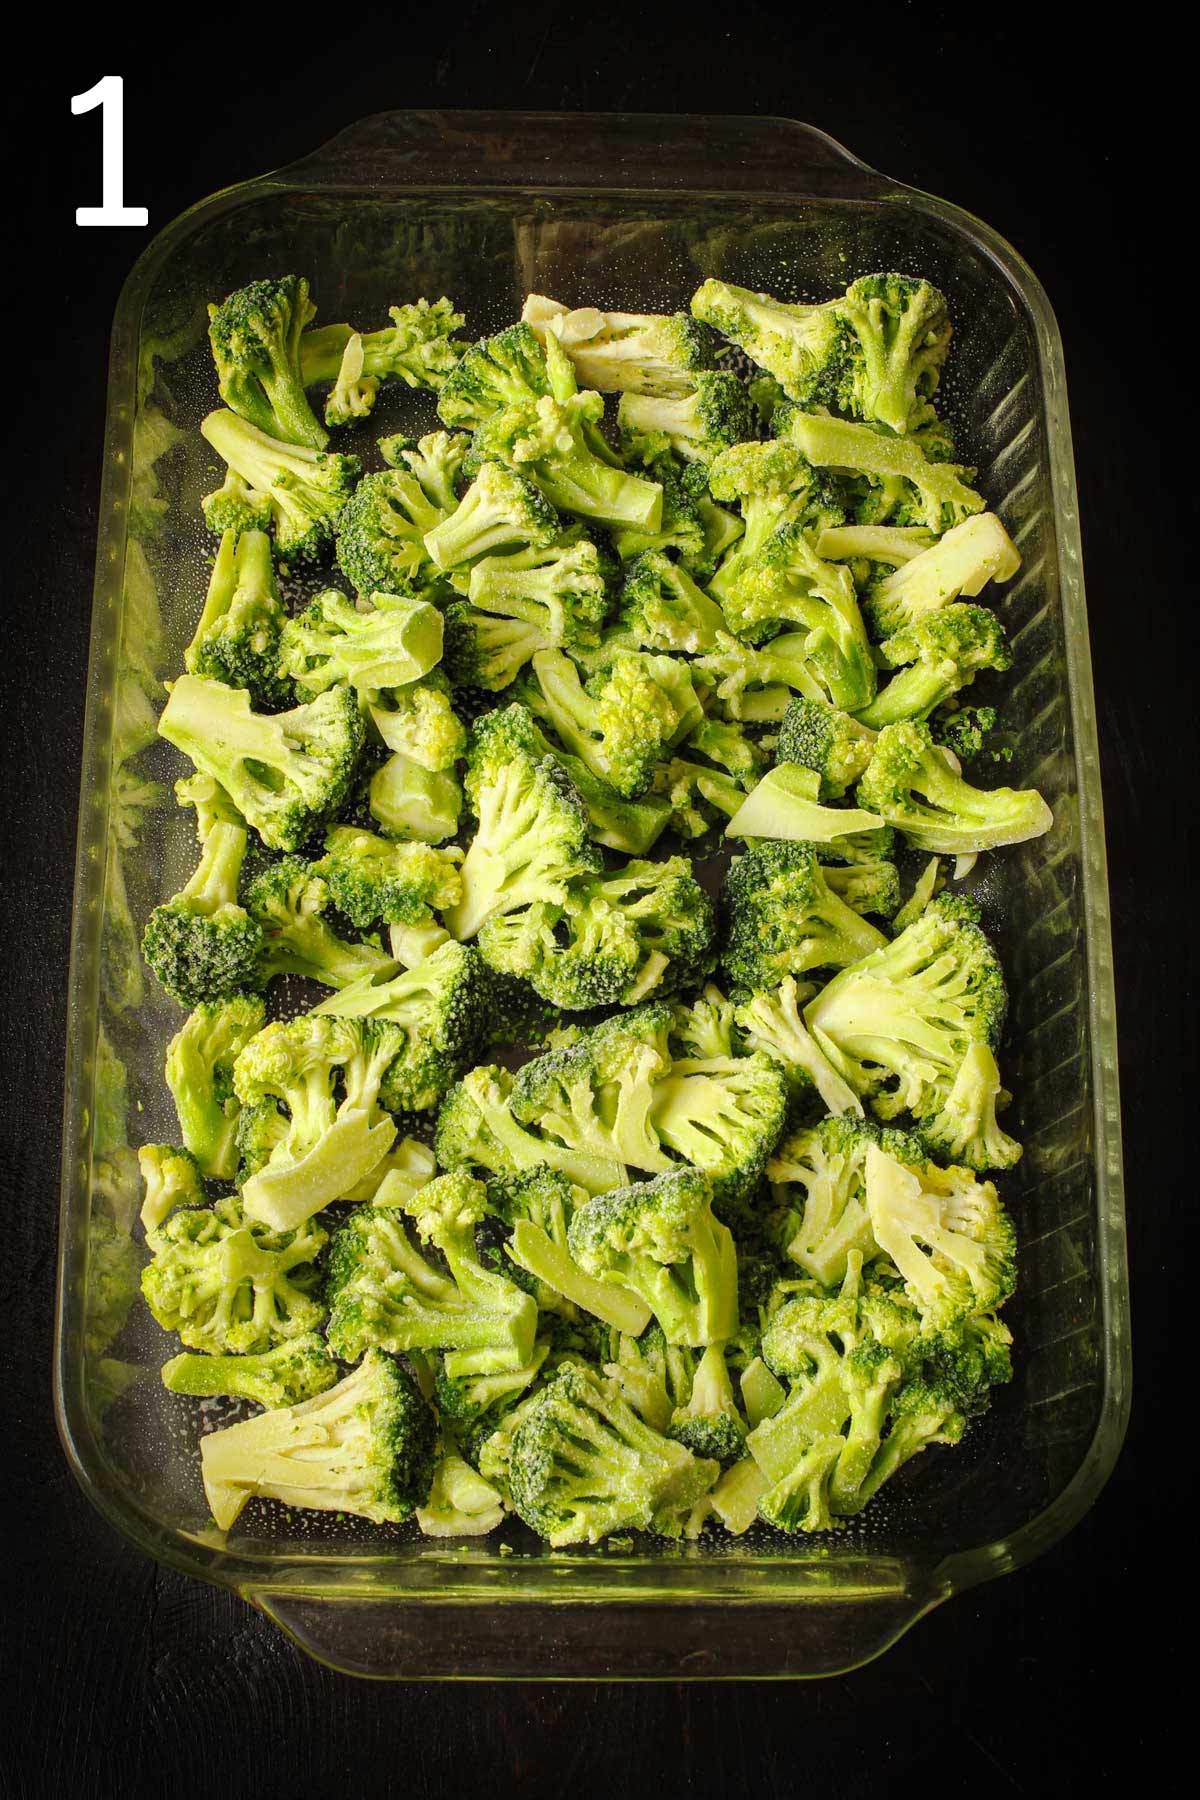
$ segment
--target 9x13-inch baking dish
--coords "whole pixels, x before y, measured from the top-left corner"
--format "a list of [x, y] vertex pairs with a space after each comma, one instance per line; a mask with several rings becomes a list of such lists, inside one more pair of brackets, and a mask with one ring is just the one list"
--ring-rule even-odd
[[[65, 1450], [89, 1498], [135, 1543], [178, 1570], [237, 1589], [325, 1661], [355, 1672], [408, 1677], [651, 1678], [816, 1675], [867, 1660], [950, 1593], [1022, 1565], [1066, 1533], [1096, 1497], [1119, 1451], [1128, 1406], [1129, 1348], [1113, 983], [1096, 729], [1061, 342], [1045, 293], [1014, 251], [978, 220], [872, 171], [815, 128], [784, 120], [440, 112], [383, 114], [352, 127], [307, 160], [207, 199], [164, 230], [137, 263], [119, 302], [113, 335], [78, 847], [65, 1108], [56, 1401]], [[196, 428], [215, 400], [203, 305], [255, 276], [295, 271], [308, 275], [323, 321], [378, 321], [396, 301], [450, 294], [476, 337], [517, 317], [525, 291], [623, 310], [677, 310], [710, 275], [791, 298], [827, 298], [861, 273], [891, 268], [925, 275], [946, 292], [958, 331], [943, 395], [963, 459], [1019, 544], [1024, 567], [999, 601], [1014, 653], [1004, 697], [1017, 748], [1006, 780], [1042, 789], [1056, 814], [1049, 837], [984, 859], [970, 883], [1001, 948], [1012, 994], [1004, 1067], [1026, 1156], [1001, 1185], [1021, 1235], [1021, 1288], [1008, 1316], [1016, 1335], [1016, 1379], [961, 1448], [920, 1457], [853, 1530], [811, 1540], [707, 1535], [696, 1544], [549, 1551], [518, 1526], [466, 1544], [255, 1504], [226, 1535], [209, 1520], [198, 1475], [197, 1407], [162, 1390], [156, 1371], [172, 1347], [139, 1303], [123, 1318], [120, 1297], [141, 1259], [136, 1170], [111, 1106], [113, 1056], [126, 1068], [135, 1142], [174, 1138], [176, 1127], [160, 1071], [179, 1013], [139, 972], [135, 934], [150, 909], [181, 886], [195, 858], [192, 822], [165, 797], [129, 851], [113, 796], [123, 758], [146, 779], [172, 780], [179, 759], [151, 737], [163, 678], [179, 670], [207, 577], [198, 499], [215, 484], [212, 457]], [[430, 429], [429, 396], [402, 396], [377, 429]]]

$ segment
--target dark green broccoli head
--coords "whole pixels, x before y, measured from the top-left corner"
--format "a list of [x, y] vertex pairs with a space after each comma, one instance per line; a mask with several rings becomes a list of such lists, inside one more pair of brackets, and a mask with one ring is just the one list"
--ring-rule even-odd
[[289, 275], [276, 280], [257, 280], [228, 296], [220, 306], [210, 306], [209, 336], [218, 375], [219, 391], [226, 404], [264, 433], [289, 443], [322, 449], [328, 440], [306, 401], [300, 357], [301, 332], [315, 314], [305, 278]]
[[777, 760], [795, 763], [813, 770], [821, 776], [821, 798], [840, 798], [862, 774], [870, 760], [875, 735], [857, 720], [826, 702], [801, 696], [790, 701], [781, 726], [776, 750]]
[[247, 847], [247, 831], [233, 824], [216, 824], [208, 834], [196, 872], [173, 899], [152, 912], [143, 937], [143, 955], [167, 992], [187, 1007], [218, 1000], [261, 985], [259, 962], [263, 947], [262, 928], [238, 902], [238, 882]]
[[813, 845], [764, 839], [732, 861], [723, 884], [724, 942], [723, 964], [733, 986], [754, 991], [775, 989], [785, 976], [802, 974], [813, 968], [844, 967], [884, 944], [883, 934], [832, 892]]
[[445, 425], [474, 427], [504, 408], [522, 400], [535, 399], [550, 392], [543, 350], [530, 326], [522, 322], [476, 344], [465, 353], [442, 387], [437, 410]]

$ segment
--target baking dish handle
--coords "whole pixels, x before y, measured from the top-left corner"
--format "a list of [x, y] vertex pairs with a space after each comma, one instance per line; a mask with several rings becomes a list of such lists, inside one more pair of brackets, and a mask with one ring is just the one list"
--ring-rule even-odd
[[379, 1678], [430, 1680], [462, 1678], [528, 1680], [713, 1680], [766, 1676], [808, 1677], [846, 1672], [877, 1657], [950, 1591], [948, 1585], [917, 1589], [905, 1586], [872, 1594], [830, 1595], [806, 1605], [772, 1605], [770, 1601], [639, 1605], [497, 1604], [497, 1596], [475, 1603], [326, 1598], [258, 1591], [244, 1596], [310, 1656], [342, 1673]]
[[791, 119], [683, 115], [419, 110], [378, 113], [351, 125], [319, 149], [275, 174], [274, 180], [292, 185], [437, 188], [490, 187], [651, 190], [752, 194], [789, 193], [838, 198], [874, 198], [899, 191], [898, 186], [863, 163], [823, 130]]

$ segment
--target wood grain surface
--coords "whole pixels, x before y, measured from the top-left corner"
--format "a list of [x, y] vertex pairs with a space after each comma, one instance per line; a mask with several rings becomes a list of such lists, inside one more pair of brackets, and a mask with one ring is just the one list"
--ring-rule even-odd
[[[1044, 10], [1005, 7], [996, 21], [937, 6], [791, 8], [750, 3], [707, 17], [697, 7], [465, 2], [450, 23], [393, 12], [278, 31], [241, 14], [121, 22], [119, 38], [75, 33], [63, 66], [10, 77], [4, 415], [0, 870], [4, 889], [2, 1191], [6, 1304], [0, 1329], [4, 1519], [0, 1792], [5, 1796], [251, 1796], [564, 1797], [867, 1795], [923, 1789], [971, 1795], [1104, 1791], [1126, 1754], [1150, 1743], [1165, 1757], [1170, 1727], [1128, 1699], [1139, 1641], [1159, 1660], [1172, 1627], [1154, 1616], [1176, 1579], [1174, 1497], [1182, 1474], [1161, 1441], [1167, 1405], [1190, 1407], [1168, 1384], [1169, 1288], [1194, 1203], [1195, 977], [1195, 709], [1195, 456], [1177, 456], [1172, 438], [1194, 405], [1195, 328], [1170, 248], [1186, 238], [1167, 155], [1138, 147], [1173, 117], [1171, 47], [1146, 26], [1093, 45], [1096, 66], [1084, 75], [1076, 40]], [[889, 173], [966, 205], [1011, 238], [1042, 277], [1063, 328], [1075, 427], [1109, 829], [1130, 1193], [1138, 1397], [1125, 1456], [1092, 1514], [1041, 1562], [939, 1610], [876, 1664], [846, 1678], [804, 1686], [659, 1687], [381, 1686], [321, 1669], [237, 1599], [154, 1566], [112, 1532], [77, 1491], [54, 1436], [50, 1384], [62, 1034], [83, 688], [100, 466], [107, 332], [118, 290], [144, 234], [76, 231], [73, 207], [96, 198], [95, 121], [71, 121], [67, 100], [111, 68], [127, 77], [127, 200], [150, 205], [152, 231], [210, 190], [296, 157], [357, 116], [388, 106], [445, 104], [773, 112], [812, 119]]]

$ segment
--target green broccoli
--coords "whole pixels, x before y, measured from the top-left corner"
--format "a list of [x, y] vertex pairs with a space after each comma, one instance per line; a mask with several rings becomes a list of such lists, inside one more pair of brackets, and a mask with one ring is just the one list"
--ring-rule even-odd
[[1009, 581], [1020, 568], [1020, 556], [999, 519], [987, 511], [961, 522], [935, 543], [870, 581], [863, 603], [863, 612], [875, 636], [885, 639], [911, 628], [921, 619], [964, 596], [974, 599], [990, 580]]
[[138, 1168], [146, 1188], [140, 1212], [141, 1222], [148, 1232], [156, 1228], [177, 1208], [203, 1207], [206, 1199], [201, 1173], [196, 1157], [188, 1149], [172, 1145], [150, 1144], [141, 1147], [137, 1154]]
[[714, 650], [727, 627], [722, 609], [701, 590], [682, 565], [672, 560], [665, 552], [657, 550], [644, 552], [627, 565], [623, 580], [617, 622], [618, 640], [643, 651], [696, 653]]
[[800, 1012], [801, 1001], [811, 994], [811, 987], [801, 988], [790, 974], [769, 991], [755, 992], [737, 1004], [734, 1016], [746, 1048], [769, 1055], [783, 1067], [794, 1105], [814, 1092], [832, 1113], [862, 1113], [861, 1101], [828, 1061], [806, 1027]]
[[791, 1135], [778, 1148], [767, 1168], [778, 1210], [773, 1226], [782, 1250], [805, 1274], [826, 1288], [840, 1287], [846, 1277], [851, 1256], [856, 1252], [867, 1261], [879, 1255], [866, 1202], [866, 1160], [868, 1148], [879, 1141], [880, 1129], [848, 1108], [840, 1116], [828, 1117]]
[[870, 705], [856, 710], [861, 723], [878, 732], [888, 725], [924, 719], [937, 707], [974, 681], [976, 673], [985, 669], [1005, 670], [1012, 665], [1003, 626], [990, 610], [967, 604], [954, 604], [921, 618], [915, 625], [885, 640], [875, 652], [884, 667], [900, 668]]
[[462, 898], [457, 851], [441, 851], [423, 843], [395, 842], [352, 826], [338, 825], [326, 830], [324, 856], [312, 865], [315, 875], [325, 882], [334, 904], [361, 930], [378, 923], [420, 925], [430, 922], [433, 909], [442, 910]]
[[649, 786], [656, 763], [693, 730], [704, 714], [686, 663], [672, 657], [627, 650], [618, 646], [610, 651], [585, 685], [574, 662], [561, 651], [540, 651], [532, 658], [532, 678], [522, 681], [518, 693], [522, 702], [553, 730], [565, 746], [623, 798], [638, 798]]
[[923, 527], [939, 535], [985, 509], [983, 498], [965, 483], [971, 472], [949, 462], [929, 460], [917, 439], [898, 437], [881, 428], [806, 413], [791, 407], [775, 420], [776, 433], [792, 443], [815, 466], [842, 472], [856, 489], [860, 477], [866, 491], [853, 498], [857, 523]]
[[781, 722], [794, 695], [828, 702], [828, 690], [809, 652], [810, 632], [803, 630], [785, 633], [758, 647], [740, 642], [727, 633], [719, 633], [714, 649], [697, 657], [691, 666], [694, 678], [712, 691], [712, 708], [726, 719], [757, 724]]
[[579, 383], [597, 391], [661, 395], [684, 395], [695, 385], [697, 372], [713, 368], [716, 345], [708, 329], [684, 311], [669, 315], [603, 312], [591, 307], [569, 310], [542, 296], [529, 294], [522, 316], [545, 343], [553, 336], [572, 361]]
[[1042, 836], [1053, 824], [1053, 812], [1037, 790], [977, 789], [956, 773], [945, 751], [934, 743], [929, 727], [921, 722], [888, 725], [878, 736], [870, 762], [857, 790], [858, 800], [903, 833], [911, 848], [949, 855], [965, 855]]
[[626, 1173], [624, 1166], [610, 1156], [600, 1155], [540, 1136], [524, 1127], [512, 1114], [511, 1099], [514, 1078], [510, 1072], [494, 1065], [482, 1065], [472, 1070], [449, 1091], [439, 1110], [435, 1142], [438, 1163], [448, 1170], [471, 1166], [502, 1177], [544, 1166], [562, 1171], [572, 1182], [592, 1193], [621, 1185]]
[[159, 733], [191, 759], [198, 770], [216, 781], [269, 847], [293, 851], [343, 802], [349, 791], [363, 742], [364, 728], [352, 690], [340, 685], [289, 711], [270, 715], [254, 714], [247, 692], [187, 674], [177, 678], [158, 724]]
[[236, 1129], [238, 1106], [232, 1083], [233, 1063], [243, 1047], [265, 1024], [265, 1005], [257, 995], [239, 994], [230, 998], [198, 1005], [168, 1044], [164, 1075], [173, 1097], [183, 1142], [204, 1176], [231, 1181], [237, 1166]]
[[455, 712], [448, 682], [440, 667], [416, 681], [390, 691], [371, 707], [371, 719], [378, 736], [390, 751], [401, 754], [429, 772], [438, 773], [450, 769], [465, 753], [467, 737], [466, 728]]
[[447, 426], [474, 427], [510, 405], [550, 394], [550, 387], [544, 353], [531, 327], [521, 322], [479, 342], [466, 351], [442, 387], [438, 405], [439, 416]]
[[229, 295], [220, 306], [209, 305], [209, 334], [222, 401], [265, 435], [294, 444], [322, 450], [329, 439], [309, 407], [301, 365], [301, 336], [316, 310], [310, 299], [306, 279], [288, 275], [278, 280], [257, 280]]
[[282, 1341], [269, 1350], [252, 1355], [201, 1355], [187, 1352], [169, 1359], [161, 1369], [163, 1385], [172, 1393], [201, 1397], [226, 1396], [251, 1400], [266, 1408], [292, 1406], [313, 1398], [331, 1388], [339, 1378], [338, 1364], [328, 1351], [320, 1334], [314, 1332]]
[[865, 1196], [872, 1234], [880, 1250], [894, 1262], [927, 1333], [941, 1333], [967, 1316], [988, 1311], [1002, 1304], [1015, 1287], [1015, 1232], [992, 1183], [959, 1166], [944, 1170], [926, 1159], [920, 1140], [889, 1132], [880, 1144], [869, 1144], [865, 1159]]
[[481, 1537], [496, 1529], [504, 1521], [505, 1511], [500, 1492], [454, 1451], [447, 1451], [438, 1460], [427, 1501], [416, 1509], [417, 1523], [423, 1535], [438, 1538]]
[[706, 472], [701, 465], [683, 465], [665, 449], [647, 468], [649, 475], [662, 491], [661, 515], [654, 526], [621, 525], [610, 532], [613, 548], [621, 562], [630, 561], [649, 551], [674, 552], [696, 580], [707, 579], [716, 563], [715, 543], [728, 534], [713, 513], [721, 509], [704, 510]]
[[832, 891], [814, 847], [808, 843], [764, 840], [732, 860], [723, 884], [724, 944], [722, 963], [733, 986], [747, 990], [775, 992], [786, 975], [801, 975], [815, 968], [842, 968], [887, 943], [884, 935]]
[[[153, 910], [143, 936], [143, 955], [165, 990], [186, 1007], [221, 999], [261, 985], [258, 965], [263, 945], [262, 927], [238, 902], [238, 883], [247, 848], [247, 832], [238, 826], [218, 822], [205, 839], [197, 869], [182, 889], [168, 902]], [[196, 682], [206, 688], [214, 684]]]
[[374, 942], [350, 943], [339, 937], [323, 916], [332, 901], [328, 884], [304, 858], [291, 855], [261, 870], [250, 884], [246, 896], [247, 910], [262, 932], [260, 974], [265, 980], [278, 975], [297, 975], [337, 989], [391, 966], [391, 960]]
[[229, 411], [216, 410], [201, 423], [201, 433], [238, 479], [208, 496], [203, 504], [207, 524], [212, 530], [264, 528], [264, 506], [268, 508], [278, 554], [284, 558], [306, 559], [319, 555], [332, 538], [340, 515], [362, 472], [359, 458], [282, 442]]
[[234, 687], [247, 689], [258, 704], [268, 709], [287, 704], [291, 689], [278, 667], [279, 631], [287, 616], [276, 587], [269, 539], [263, 531], [223, 532], [197, 630], [184, 656], [185, 667], [193, 675], [210, 677]]
[[712, 1213], [713, 1186], [708, 1177], [694, 1168], [669, 1170], [649, 1181], [591, 1198], [573, 1213], [567, 1236], [571, 1256], [591, 1278], [633, 1291], [651, 1308], [669, 1343], [691, 1345], [715, 1344], [735, 1334], [737, 1327], [737, 1259], [732, 1234]]
[[536, 651], [561, 647], [583, 651], [596, 650], [609, 603], [603, 563], [595, 546], [586, 540], [485, 558], [472, 567], [467, 601], [453, 603], [447, 610], [446, 666], [457, 683], [490, 691], [507, 687]]
[[275, 1409], [209, 1434], [201, 1440], [202, 1474], [210, 1510], [219, 1530], [229, 1530], [248, 1500], [261, 1495], [291, 1507], [349, 1513], [377, 1523], [403, 1522], [427, 1499], [436, 1461], [437, 1424], [413, 1379], [396, 1359], [372, 1350], [339, 1384], [298, 1406]]
[[737, 1462], [745, 1453], [746, 1425], [737, 1407], [726, 1364], [724, 1345], [712, 1342], [705, 1349], [695, 1369], [688, 1402], [673, 1413], [669, 1431], [670, 1438], [682, 1443], [697, 1456], [714, 1460], [724, 1469]]
[[847, 860], [885, 857], [892, 843], [892, 833], [880, 816], [855, 808], [821, 805], [818, 801], [821, 779], [815, 771], [793, 763], [781, 762], [758, 782], [728, 824], [725, 836], [735, 838], [769, 838], [816, 845]]
[[468, 440], [438, 432], [401, 452], [401, 466], [365, 476], [344, 508], [338, 521], [337, 561], [359, 594], [389, 593], [419, 599], [440, 576], [424, 544], [425, 535], [444, 523], [457, 509], [453, 486], [461, 468]]
[[587, 821], [583, 805], [560, 764], [540, 754], [534, 725], [525, 707], [514, 705], [485, 715], [473, 728], [467, 761], [466, 792], [479, 824], [461, 868], [463, 899], [445, 914], [445, 924], [460, 941], [473, 937], [494, 914], [512, 912], [542, 900], [562, 904], [571, 880], [597, 867], [599, 857], [587, 840]]
[[196, 815], [196, 841], [203, 846], [213, 825], [217, 823], [225, 823], [245, 828], [246, 821], [223, 788], [213, 777], [196, 771], [189, 777], [181, 778], [174, 783], [175, 798], [180, 807], [194, 807]]
[[506, 465], [533, 483], [551, 507], [611, 528], [625, 527], [656, 533], [662, 520], [662, 488], [658, 482], [624, 471], [598, 434], [604, 406], [600, 394], [584, 392], [560, 401], [550, 396], [508, 407], [477, 426], [466, 466], [468, 475], [491, 462]]
[[518, 1367], [492, 1372], [450, 1377], [441, 1366], [435, 1379], [434, 1395], [442, 1428], [471, 1453], [483, 1438], [487, 1438], [534, 1384], [549, 1355], [550, 1343], [539, 1338], [527, 1363]]
[[587, 814], [589, 836], [597, 843], [630, 856], [645, 856], [671, 821], [668, 804], [649, 794], [634, 800], [624, 799], [605, 781], [595, 775], [585, 762], [551, 741], [535, 722], [531, 721], [539, 753], [560, 763], [578, 793]]
[[269, 1024], [241, 1051], [234, 1065], [234, 1089], [244, 1110], [272, 1104], [277, 1116], [239, 1120], [239, 1139], [245, 1155], [243, 1124], [253, 1124], [257, 1140], [270, 1149], [241, 1185], [247, 1216], [280, 1231], [293, 1230], [324, 1207], [344, 1197], [373, 1172], [396, 1140], [396, 1124], [382, 1108], [379, 1089], [392, 1063], [405, 1047], [402, 1029], [371, 1018], [343, 1018], [315, 1013]]
[[459, 782], [449, 770], [433, 771], [418, 759], [398, 751], [389, 756], [372, 778], [369, 790], [369, 810], [385, 837], [439, 845], [458, 832], [463, 796]]
[[578, 1209], [590, 1199], [587, 1191], [573, 1184], [561, 1170], [542, 1166], [518, 1175], [497, 1177], [488, 1187], [489, 1204], [509, 1229], [504, 1248], [510, 1260], [547, 1289], [620, 1332], [638, 1335], [650, 1321], [650, 1307], [632, 1292], [613, 1283], [594, 1279], [581, 1268], [569, 1249], [569, 1227]]
[[436, 607], [426, 602], [389, 594], [376, 594], [370, 610], [360, 610], [338, 590], [329, 589], [318, 596], [302, 614], [285, 622], [280, 639], [279, 669], [307, 693], [318, 696], [337, 684], [347, 683], [369, 703], [381, 690], [398, 688], [428, 673], [441, 660], [443, 633], [442, 618]]
[[316, 1329], [323, 1319], [317, 1262], [328, 1236], [318, 1225], [303, 1222], [294, 1230], [276, 1230], [245, 1214], [241, 1200], [230, 1196], [211, 1205], [178, 1208], [146, 1233], [152, 1259], [142, 1272], [142, 1290], [152, 1315], [164, 1329], [177, 1331], [185, 1347], [211, 1354], [257, 1353]]
[[425, 546], [437, 569], [456, 571], [497, 552], [525, 549], [546, 549], [560, 536], [562, 527], [553, 506], [524, 475], [493, 460], [485, 461], [473, 472], [472, 482], [454, 512], [426, 535]]
[[783, 718], [775, 753], [780, 762], [797, 764], [816, 772], [821, 778], [819, 797], [824, 800], [841, 798], [863, 773], [869, 763], [875, 739], [870, 730], [848, 714], [822, 700], [799, 696], [790, 702]]
[[457, 365], [463, 346], [450, 339], [464, 321], [444, 296], [433, 303], [422, 297], [413, 303], [388, 308], [391, 325], [369, 333], [355, 333], [349, 325], [338, 324], [306, 331], [300, 341], [300, 367], [305, 388], [336, 380], [347, 341], [354, 335], [362, 338], [364, 376], [377, 383], [394, 378], [413, 388], [438, 390]]
[[393, 1029], [398, 1040], [380, 1087], [381, 1102], [392, 1111], [427, 1111], [438, 1105], [472, 1055], [478, 1042], [484, 985], [477, 951], [449, 940], [410, 969], [371, 972], [321, 1002], [314, 1015], [380, 1021]]
[[666, 448], [687, 461], [708, 464], [724, 449], [754, 435], [754, 414], [751, 399], [742, 381], [731, 372], [695, 373], [691, 390], [685, 393], [659, 394], [622, 393], [616, 420], [622, 449], [628, 457], [649, 463]]

